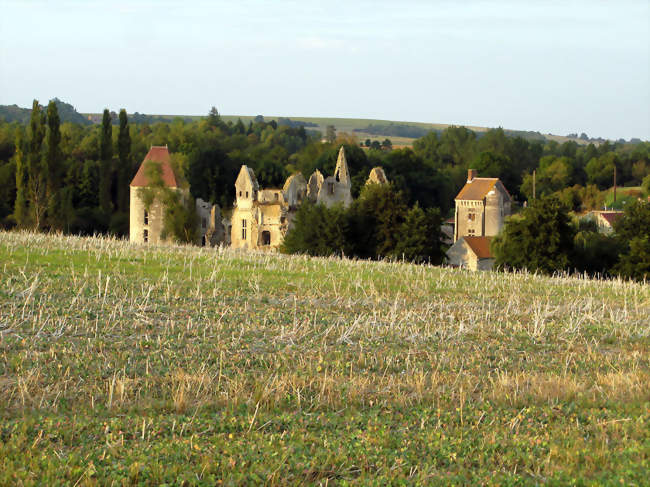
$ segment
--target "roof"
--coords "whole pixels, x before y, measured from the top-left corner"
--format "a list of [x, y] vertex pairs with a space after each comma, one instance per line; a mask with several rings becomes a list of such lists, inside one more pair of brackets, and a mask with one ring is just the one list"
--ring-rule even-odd
[[467, 182], [458, 194], [455, 199], [460, 200], [482, 200], [495, 186], [499, 182], [500, 182], [498, 178], [473, 178], [472, 180]]
[[177, 180], [171, 165], [169, 152], [167, 146], [152, 146], [144, 159], [130, 185], [136, 187], [144, 187], [149, 186], [149, 182], [146, 173], [147, 162], [151, 162], [160, 163], [162, 171], [162, 181], [165, 186], [175, 188], [179, 187]]
[[465, 236], [461, 237], [467, 244], [477, 257], [480, 259], [494, 258], [490, 250], [491, 237], [475, 236]]
[[623, 212], [618, 211], [606, 212], [604, 211], [599, 213], [602, 218], [611, 226], [620, 218], [623, 216]]

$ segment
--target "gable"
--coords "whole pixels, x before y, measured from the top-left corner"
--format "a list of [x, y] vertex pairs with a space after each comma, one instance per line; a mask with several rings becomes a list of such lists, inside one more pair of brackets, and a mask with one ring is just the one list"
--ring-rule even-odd
[[252, 191], [256, 191], [260, 188], [257, 181], [253, 170], [246, 165], [242, 165], [238, 176], [235, 183], [236, 188], [247, 188]]
[[175, 188], [180, 187], [171, 165], [171, 158], [167, 146], [152, 146], [144, 159], [130, 185], [134, 187], [146, 187], [151, 184], [147, 175], [147, 168], [150, 163], [158, 163], [161, 167], [161, 179], [165, 187]]
[[477, 236], [465, 236], [458, 240], [463, 240], [469, 249], [480, 259], [489, 259], [494, 258], [490, 249], [491, 237]]

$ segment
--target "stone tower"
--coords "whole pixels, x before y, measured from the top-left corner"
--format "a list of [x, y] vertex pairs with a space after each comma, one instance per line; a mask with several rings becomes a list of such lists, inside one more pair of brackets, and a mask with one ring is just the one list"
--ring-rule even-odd
[[470, 168], [466, 184], [455, 198], [455, 221], [454, 242], [463, 236], [476, 237], [492, 237], [499, 233], [504, 224], [505, 218], [511, 214], [511, 196], [498, 178], [483, 178], [477, 177], [477, 171]]
[[142, 190], [152, 187], [151, 175], [152, 165], [160, 165], [160, 182], [165, 187], [177, 191], [183, 191], [180, 187], [171, 165], [169, 152], [167, 146], [152, 146], [144, 159], [130, 185], [130, 241], [141, 243], [160, 243], [164, 222], [164, 207], [161, 201], [156, 197], [147, 208], [143, 198]]

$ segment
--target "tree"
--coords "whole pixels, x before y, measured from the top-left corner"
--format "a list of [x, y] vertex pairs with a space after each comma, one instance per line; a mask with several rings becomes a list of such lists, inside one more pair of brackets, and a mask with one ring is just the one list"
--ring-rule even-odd
[[618, 165], [618, 156], [613, 152], [609, 152], [597, 158], [593, 158], [586, 164], [585, 171], [589, 182], [597, 185], [601, 189], [606, 189], [613, 185], [614, 167]]
[[390, 139], [386, 138], [381, 144], [382, 149], [387, 150], [392, 150], [392, 141], [391, 143]]
[[329, 208], [321, 204], [316, 204], [306, 200], [300, 207], [293, 220], [291, 228], [285, 236], [281, 249], [284, 253], [298, 253], [316, 256], [344, 255], [348, 253], [349, 247], [346, 234], [348, 226], [346, 210], [340, 204]]
[[60, 143], [61, 139], [60, 122], [57, 106], [54, 100], [51, 100], [48, 105], [47, 112], [47, 122], [48, 126], [47, 135], [47, 144], [46, 161], [47, 172], [46, 191], [48, 220], [51, 228], [62, 230], [63, 226], [62, 203], [60, 191], [61, 181], [61, 158]]
[[400, 237], [395, 247], [393, 254], [398, 258], [402, 258], [416, 263], [427, 262], [433, 264], [438, 264], [442, 263], [444, 253], [441, 247], [441, 220], [440, 211], [436, 208], [432, 208], [424, 210], [416, 203], [407, 213], [403, 224], [400, 229]]
[[392, 182], [396, 190], [401, 191], [407, 204], [412, 205], [417, 201], [422, 208], [439, 207], [444, 213], [448, 210], [453, 197], [450, 181], [442, 173], [426, 163], [409, 148], [393, 150], [384, 157], [384, 167], [388, 180]]
[[127, 114], [125, 109], [121, 109], [119, 115], [119, 131], [117, 144], [118, 148], [119, 165], [118, 172], [117, 207], [120, 212], [127, 212], [129, 205], [129, 180], [132, 172], [131, 155], [131, 138]]
[[384, 185], [372, 184], [363, 187], [359, 199], [355, 201], [350, 209], [351, 215], [349, 243], [354, 246], [354, 255], [364, 258], [379, 258], [393, 256], [400, 237], [400, 229], [407, 211], [407, 207], [401, 192], [395, 191], [392, 185]]
[[47, 180], [47, 172], [43, 162], [43, 142], [45, 134], [46, 117], [36, 99], [33, 103], [29, 129], [28, 133], [29, 137], [29, 141], [28, 145], [29, 149], [27, 171], [27, 199], [30, 210], [30, 222], [36, 229], [40, 229], [44, 223], [43, 220], [47, 206], [46, 190]]
[[650, 279], [650, 237], [647, 233], [645, 236], [632, 239], [629, 243], [627, 251], [621, 254], [619, 262], [615, 269], [621, 276], [642, 281]]
[[326, 137], [327, 142], [332, 143], [336, 142], [336, 127], [333, 125], [328, 125], [326, 128]]
[[28, 190], [28, 164], [24, 152], [24, 136], [22, 130], [18, 130], [15, 143], [16, 149], [15, 159], [16, 163], [16, 199], [14, 205], [14, 218], [19, 228], [23, 228], [28, 226], [29, 216], [28, 198], [27, 194]]
[[222, 121], [218, 111], [216, 107], [212, 106], [209, 112], [208, 117], [208, 125], [215, 128], [222, 127], [223, 122]]
[[649, 174], [643, 178], [642, 183], [642, 188], [645, 193], [645, 194], [650, 196], [650, 174]]
[[492, 248], [497, 266], [549, 273], [569, 269], [573, 250], [573, 244], [575, 229], [571, 226], [567, 208], [557, 199], [553, 197], [543, 197], [533, 201], [529, 207], [524, 209], [521, 214], [508, 219], [502, 233], [493, 239]]
[[477, 170], [480, 177], [486, 177], [499, 178], [506, 188], [509, 188], [510, 191], [514, 191], [517, 185], [517, 175], [514, 174], [513, 164], [510, 158], [505, 155], [488, 151], [480, 153], [473, 163], [473, 168]]
[[574, 238], [574, 250], [572, 264], [574, 268], [581, 272], [586, 272], [592, 275], [598, 274], [603, 275], [610, 274], [619, 261], [619, 255], [622, 249], [621, 240], [613, 236], [599, 233], [597, 223], [593, 220], [582, 221], [578, 225], [577, 232]]
[[99, 199], [100, 207], [106, 218], [109, 216], [112, 207], [111, 198], [111, 189], [112, 171], [111, 165], [113, 152], [112, 143], [112, 123], [109, 110], [105, 108], [103, 115], [100, 143], [100, 156], [101, 164], [99, 190]]

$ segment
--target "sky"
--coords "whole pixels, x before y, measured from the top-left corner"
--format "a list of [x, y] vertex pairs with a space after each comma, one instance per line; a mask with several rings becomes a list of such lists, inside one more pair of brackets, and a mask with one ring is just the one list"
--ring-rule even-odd
[[348, 117], [498, 127], [562, 135], [585, 132], [591, 137], [650, 139], [650, 4], [648, 0], [587, 1], [371, 0], [286, 1], [252, 0], [223, 1], [115, 0], [0, 0], [0, 103], [29, 107], [35, 97], [43, 104], [55, 96], [73, 105], [80, 112], [127, 109], [128, 113], [202, 115], [215, 105], [221, 114], [309, 117]]

